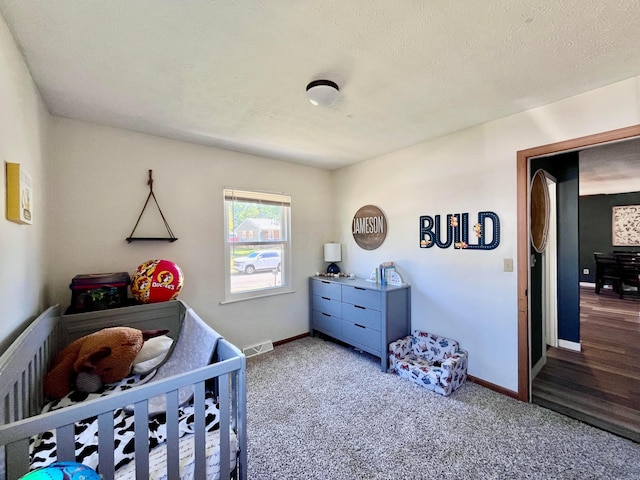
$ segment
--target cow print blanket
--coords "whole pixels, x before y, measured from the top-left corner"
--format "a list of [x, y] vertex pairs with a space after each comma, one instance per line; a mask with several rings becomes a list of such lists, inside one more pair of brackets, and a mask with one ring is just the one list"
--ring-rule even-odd
[[[114, 442], [115, 446], [114, 461], [116, 469], [134, 460], [134, 415], [123, 408], [114, 411]], [[75, 424], [76, 461], [91, 467], [99, 472], [98, 457], [98, 417], [92, 417]], [[42, 413], [59, 409], [116, 392], [123, 391], [150, 380], [154, 372], [144, 375], [134, 374], [117, 383], [103, 386], [99, 391], [90, 394], [74, 391], [61, 399], [48, 403], [44, 408]], [[55, 430], [42, 433], [30, 439], [31, 470], [46, 466], [56, 461], [56, 437]], [[150, 450], [166, 441], [166, 415], [162, 413], [149, 418], [149, 446]], [[218, 405], [210, 392], [207, 392], [205, 402], [207, 432], [219, 429], [219, 414]], [[179, 431], [180, 436], [193, 432], [194, 410], [193, 405], [187, 404], [179, 408]]]

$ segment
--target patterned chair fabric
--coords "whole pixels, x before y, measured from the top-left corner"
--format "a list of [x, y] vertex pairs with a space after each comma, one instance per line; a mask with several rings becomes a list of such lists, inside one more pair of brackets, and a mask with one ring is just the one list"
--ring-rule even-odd
[[400, 339], [389, 344], [389, 358], [390, 370], [400, 376], [442, 395], [447, 396], [460, 387], [465, 381], [467, 377], [467, 352], [459, 348], [458, 342], [447, 338], [419, 330], [415, 330], [412, 335]]

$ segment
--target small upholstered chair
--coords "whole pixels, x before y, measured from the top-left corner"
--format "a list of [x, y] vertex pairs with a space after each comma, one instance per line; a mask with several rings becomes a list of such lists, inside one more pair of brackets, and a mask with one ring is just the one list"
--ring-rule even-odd
[[444, 396], [448, 396], [465, 382], [467, 377], [467, 352], [459, 348], [458, 342], [450, 339], [415, 329], [414, 333], [389, 344], [389, 358], [390, 370], [398, 375]]

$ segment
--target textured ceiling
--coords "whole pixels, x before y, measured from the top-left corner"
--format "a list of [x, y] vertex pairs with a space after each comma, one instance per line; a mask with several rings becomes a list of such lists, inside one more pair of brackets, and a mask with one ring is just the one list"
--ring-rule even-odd
[[611, 194], [633, 192], [640, 191], [640, 138], [621, 142], [612, 143], [587, 149], [580, 152], [579, 169], [579, 195]]
[[[271, 0], [0, 0], [0, 10], [17, 42], [51, 113], [63, 116], [330, 169], [334, 169], [406, 147], [439, 136], [548, 103], [640, 74], [640, 0], [598, 0]], [[307, 82], [325, 77], [339, 84], [342, 98], [331, 108], [313, 107], [304, 96]]]

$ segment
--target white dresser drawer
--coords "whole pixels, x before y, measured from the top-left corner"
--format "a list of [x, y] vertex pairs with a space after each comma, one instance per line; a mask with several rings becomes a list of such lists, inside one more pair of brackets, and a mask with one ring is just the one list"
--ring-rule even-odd
[[357, 305], [377, 310], [381, 310], [381, 299], [382, 295], [379, 291], [364, 289], [365, 288], [343, 285], [342, 288], [342, 301], [350, 304]]

